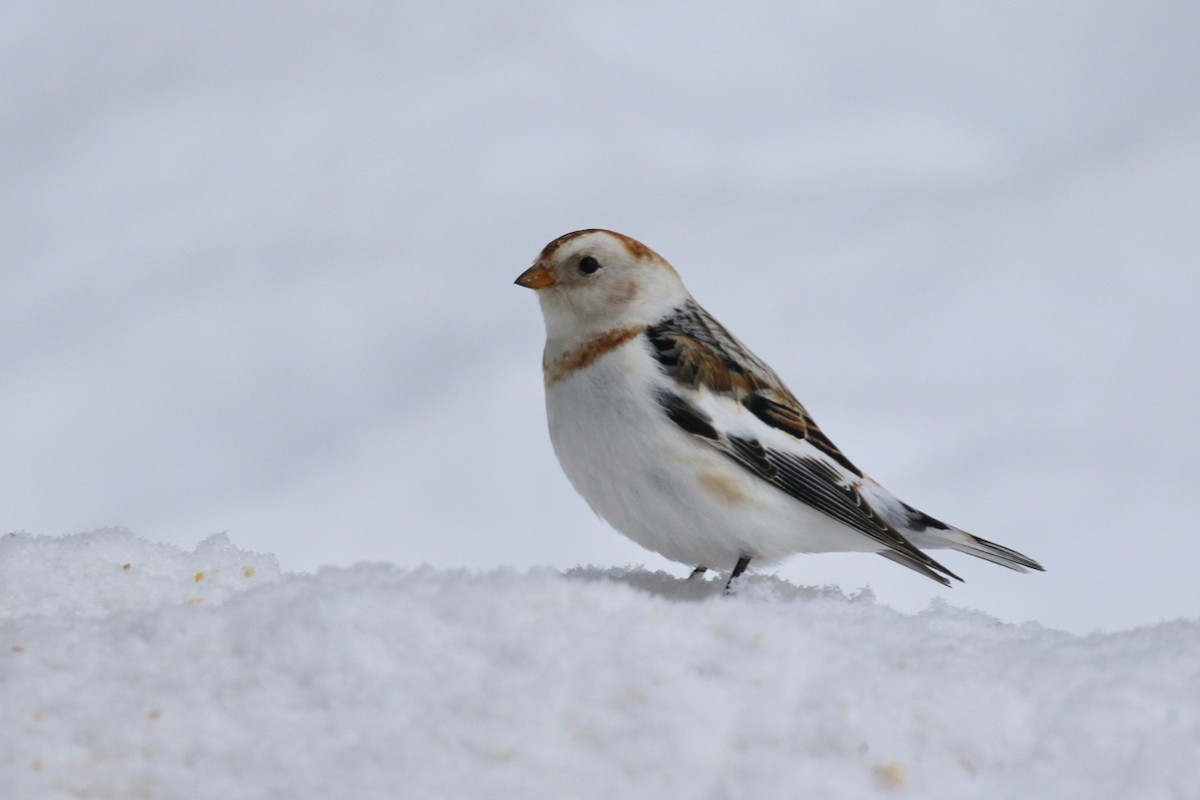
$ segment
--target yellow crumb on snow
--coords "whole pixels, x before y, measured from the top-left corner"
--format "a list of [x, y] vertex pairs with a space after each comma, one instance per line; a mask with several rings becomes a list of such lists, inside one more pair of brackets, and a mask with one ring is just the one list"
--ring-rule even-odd
[[245, 566], [242, 571], [242, 575], [247, 578], [252, 577], [256, 574], [256, 568], [253, 566]]
[[200, 571], [195, 574], [194, 578], [194, 582], [199, 583], [205, 579], [205, 575], [203, 571]]
[[195, 605], [200, 604], [204, 602], [204, 598], [200, 597], [189, 598], [186, 602], [189, 605]]
[[904, 765], [898, 762], [892, 761], [874, 767], [874, 775], [877, 781], [883, 786], [890, 789], [899, 789], [904, 785], [906, 777], [906, 771]]

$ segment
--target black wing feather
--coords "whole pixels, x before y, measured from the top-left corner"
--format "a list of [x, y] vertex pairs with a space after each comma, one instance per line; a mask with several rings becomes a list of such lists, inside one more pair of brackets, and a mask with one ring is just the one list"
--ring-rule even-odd
[[845, 484], [835, 470], [819, 459], [808, 458], [766, 447], [755, 439], [721, 434], [714, 425], [709, 415], [678, 394], [664, 390], [659, 395], [659, 405], [678, 426], [716, 448], [733, 461], [795, 499], [812, 507], [845, 525], [868, 536], [888, 548], [881, 554], [949, 586], [945, 576], [961, 579], [913, 545], [901, 534], [876, 515], [860, 493], [853, 486]]

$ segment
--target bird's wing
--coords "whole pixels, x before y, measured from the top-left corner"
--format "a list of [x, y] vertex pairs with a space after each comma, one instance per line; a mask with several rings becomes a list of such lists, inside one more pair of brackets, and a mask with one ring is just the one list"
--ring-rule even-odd
[[701, 389], [727, 396], [742, 405], [764, 423], [797, 439], [806, 441], [850, 472], [861, 477], [861, 473], [819, 428], [811, 416], [768, 365], [756, 356], [692, 299], [645, 331], [663, 371], [682, 388]]
[[764, 362], [755, 356], [692, 300], [645, 331], [652, 351], [665, 377], [657, 399], [667, 416], [680, 427], [778, 489], [885, 546], [880, 553], [948, 586], [947, 576], [958, 577], [914, 546], [873, 507], [862, 490], [867, 479], [818, 428], [808, 413]]

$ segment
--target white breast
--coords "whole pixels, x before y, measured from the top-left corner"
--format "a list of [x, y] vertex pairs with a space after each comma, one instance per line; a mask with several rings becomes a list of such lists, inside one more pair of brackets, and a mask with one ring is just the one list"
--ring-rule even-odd
[[551, 440], [566, 476], [598, 515], [635, 542], [668, 558], [689, 565], [728, 569], [744, 554], [761, 561], [772, 561], [799, 551], [876, 549], [870, 540], [789, 497], [731, 461], [727, 456], [673, 424], [657, 404], [655, 387], [664, 381], [643, 337], [637, 337], [580, 370], [547, 387], [547, 410]]

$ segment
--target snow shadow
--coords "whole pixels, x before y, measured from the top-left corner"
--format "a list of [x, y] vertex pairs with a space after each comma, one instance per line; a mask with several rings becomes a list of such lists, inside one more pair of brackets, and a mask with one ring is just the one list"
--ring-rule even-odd
[[[663, 599], [680, 602], [695, 602], [724, 597], [725, 574], [711, 571], [703, 578], [690, 579], [661, 571], [651, 571], [634, 567], [609, 567], [581, 566], [566, 570], [563, 574], [568, 579], [589, 582], [620, 583]], [[774, 602], [810, 601], [820, 599], [837, 599], [844, 600], [873, 598], [868, 590], [862, 590], [849, 597], [837, 586], [798, 586], [774, 575], [747, 574], [740, 578], [733, 598], [740, 598]]]

